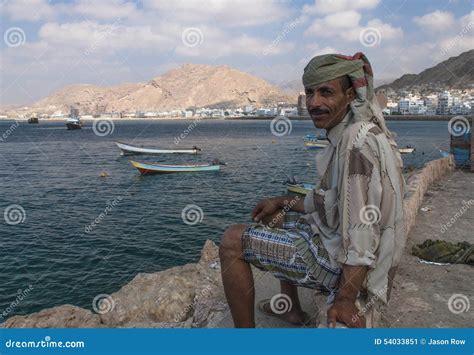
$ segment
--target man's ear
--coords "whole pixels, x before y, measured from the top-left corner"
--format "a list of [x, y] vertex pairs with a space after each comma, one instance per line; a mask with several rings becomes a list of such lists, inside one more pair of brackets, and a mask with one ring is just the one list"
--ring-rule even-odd
[[346, 90], [346, 94], [350, 99], [351, 101], [355, 99], [356, 95], [354, 88], [351, 86], [350, 88]]

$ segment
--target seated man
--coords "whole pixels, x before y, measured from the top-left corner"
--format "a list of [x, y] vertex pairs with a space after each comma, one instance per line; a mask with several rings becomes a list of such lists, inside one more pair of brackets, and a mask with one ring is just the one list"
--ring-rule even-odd
[[[306, 104], [315, 127], [326, 130], [329, 146], [317, 155], [318, 186], [303, 198], [288, 196], [269, 198], [259, 202], [252, 213], [254, 224], [230, 226], [224, 233], [220, 246], [223, 285], [235, 327], [254, 327], [254, 284], [250, 264], [270, 272], [280, 280], [282, 293], [291, 301], [292, 308], [282, 315], [275, 311], [269, 302], [260, 305], [264, 312], [279, 316], [294, 324], [304, 324], [307, 320], [298, 300], [297, 286], [328, 290], [334, 303], [328, 310], [328, 327], [334, 327], [337, 321], [351, 327], [365, 327], [365, 319], [354, 303], [360, 292], [367, 293], [373, 303], [377, 300], [387, 302], [395, 269], [400, 260], [405, 241], [402, 201], [405, 187], [402, 171], [402, 161], [392, 134], [387, 128], [374, 94], [372, 71], [367, 59], [361, 52], [351, 57], [333, 54], [314, 57], [304, 69], [303, 79], [306, 95]], [[301, 213], [295, 224], [288, 224], [288, 211]]]

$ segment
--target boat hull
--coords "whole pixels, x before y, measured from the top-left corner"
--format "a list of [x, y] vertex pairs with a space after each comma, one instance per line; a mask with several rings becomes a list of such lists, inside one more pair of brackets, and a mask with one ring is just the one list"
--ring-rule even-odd
[[147, 155], [170, 154], [197, 154], [200, 150], [199, 148], [183, 149], [154, 149], [138, 147], [131, 146], [120, 142], [115, 142], [115, 143], [121, 151], [121, 155], [142, 155], [147, 154]]
[[296, 185], [292, 184], [289, 184], [287, 187], [288, 192], [291, 192], [299, 194], [304, 195], [308, 194], [313, 188], [314, 190], [314, 185], [308, 184], [300, 184]]
[[67, 122], [66, 125], [68, 130], [77, 130], [82, 128], [82, 125], [77, 123], [71, 122]]
[[177, 166], [179, 165], [158, 165], [138, 162], [130, 160], [130, 162], [142, 175], [165, 174], [183, 172], [192, 172], [215, 171], [220, 171], [220, 165], [205, 164], [187, 165]]

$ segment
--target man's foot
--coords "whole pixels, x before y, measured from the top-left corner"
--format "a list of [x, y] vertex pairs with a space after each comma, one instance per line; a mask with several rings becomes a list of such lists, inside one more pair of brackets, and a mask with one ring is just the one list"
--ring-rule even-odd
[[277, 317], [297, 326], [308, 326], [311, 322], [311, 318], [308, 313], [304, 312], [301, 310], [291, 310], [282, 314], [276, 313], [271, 309], [270, 299], [261, 300], [258, 304], [258, 309], [265, 314], [271, 316]]

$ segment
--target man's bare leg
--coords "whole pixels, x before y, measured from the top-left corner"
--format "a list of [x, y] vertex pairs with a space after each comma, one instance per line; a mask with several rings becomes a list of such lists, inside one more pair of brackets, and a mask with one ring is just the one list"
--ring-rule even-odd
[[281, 293], [289, 296], [292, 303], [292, 307], [289, 312], [285, 313], [284, 315], [287, 320], [293, 323], [303, 322], [304, 318], [304, 313], [301, 306], [298, 295], [298, 289], [295, 285], [288, 283], [284, 281], [280, 281]]
[[230, 308], [235, 328], [251, 328], [255, 327], [255, 319], [254, 308], [255, 296], [253, 275], [249, 264], [242, 259], [242, 234], [248, 226], [242, 225], [234, 225], [228, 228], [223, 235], [219, 249], [219, 254], [221, 262], [221, 272], [225, 294]]

